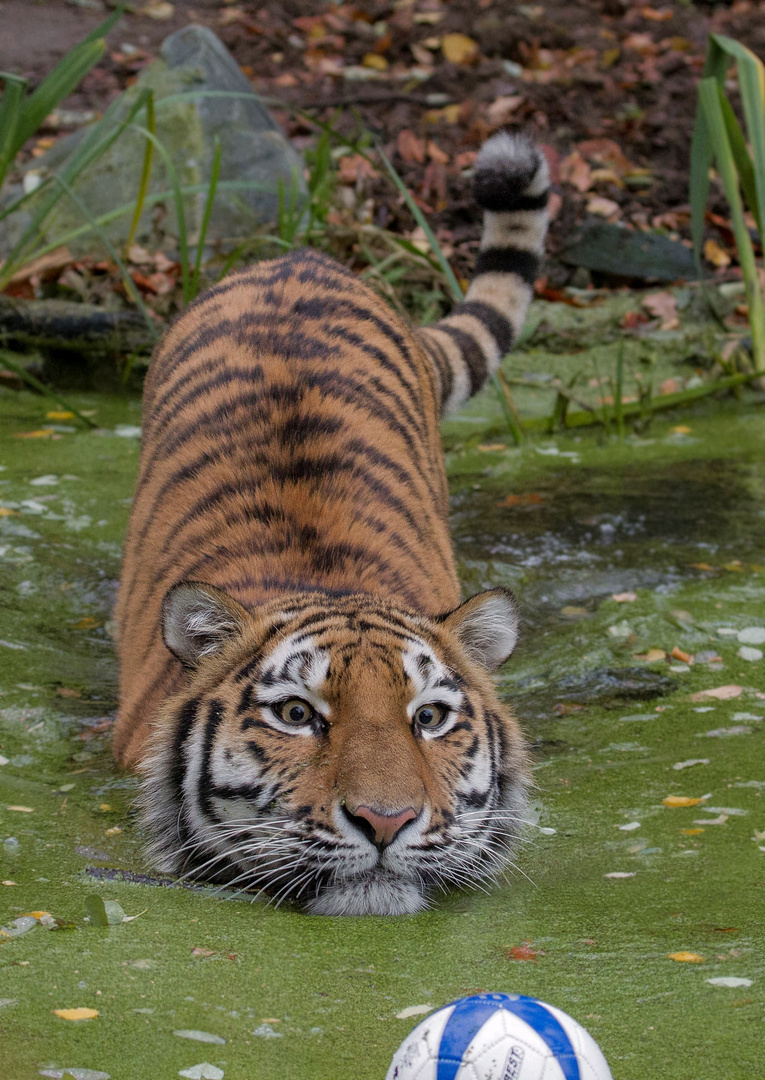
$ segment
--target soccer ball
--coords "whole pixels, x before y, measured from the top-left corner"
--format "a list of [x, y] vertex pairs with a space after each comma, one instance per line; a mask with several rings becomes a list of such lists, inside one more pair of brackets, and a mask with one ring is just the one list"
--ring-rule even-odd
[[610, 1069], [598, 1045], [583, 1027], [561, 1010], [530, 997], [495, 993], [487, 993], [460, 999], [434, 1013], [415, 1028], [395, 1053], [385, 1080], [612, 1080]]

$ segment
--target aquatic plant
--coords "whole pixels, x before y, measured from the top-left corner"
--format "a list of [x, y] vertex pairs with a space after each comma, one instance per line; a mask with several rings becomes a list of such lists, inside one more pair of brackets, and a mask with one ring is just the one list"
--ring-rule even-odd
[[[765, 372], [765, 298], [763, 294], [762, 268], [758, 268], [751, 235], [745, 214], [745, 206], [755, 220], [762, 245], [765, 201], [765, 68], [759, 58], [741, 43], [723, 35], [711, 34], [703, 76], [699, 85], [698, 109], [691, 151], [690, 196], [694, 245], [699, 266], [701, 261], [704, 221], [710, 186], [710, 168], [714, 165], [721, 181], [730, 210], [731, 222], [746, 291], [754, 367], [757, 372]], [[746, 136], [726, 93], [726, 75], [733, 62], [736, 66]]]

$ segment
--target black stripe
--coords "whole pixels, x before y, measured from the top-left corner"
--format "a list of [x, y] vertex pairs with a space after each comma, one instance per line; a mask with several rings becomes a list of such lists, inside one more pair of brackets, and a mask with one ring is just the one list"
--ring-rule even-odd
[[467, 300], [458, 305], [453, 313], [460, 316], [464, 314], [474, 316], [485, 326], [495, 339], [501, 356], [504, 356], [511, 351], [513, 343], [513, 328], [510, 320], [490, 304], [480, 301], [471, 301]]
[[173, 743], [172, 764], [170, 775], [170, 785], [173, 796], [173, 804], [178, 806], [177, 831], [179, 841], [185, 845], [190, 838], [190, 834], [184, 810], [184, 794], [183, 787], [187, 762], [185, 752], [185, 745], [189, 737], [196, 718], [199, 706], [199, 699], [195, 698], [184, 703], [178, 715], [176, 733]]
[[220, 700], [214, 699], [208, 705], [208, 718], [205, 726], [200, 773], [197, 790], [197, 794], [201, 810], [209, 818], [217, 819], [212, 811], [212, 800], [211, 793], [214, 788], [211, 767], [211, 757], [215, 736], [219, 727], [224, 719], [224, 705]]
[[487, 359], [481, 346], [473, 336], [463, 330], [452, 326], [445, 320], [438, 323], [438, 328], [449, 335], [455, 342], [460, 350], [470, 376], [470, 392], [471, 396], [481, 388], [488, 375], [488, 368]]
[[542, 210], [547, 206], [549, 195], [549, 188], [537, 195], [515, 195], [507, 190], [505, 186], [499, 185], [493, 190], [487, 185], [482, 186], [478, 203], [484, 209], [491, 212], [509, 212]]
[[480, 251], [475, 264], [474, 277], [487, 273], [513, 273], [519, 275], [528, 286], [532, 287], [539, 273], [540, 259], [539, 255], [533, 252], [513, 247], [492, 247]]
[[[189, 440], [196, 438], [203, 427], [216, 427], [222, 420], [227, 423], [227, 433], [251, 426], [254, 421], [253, 407], [265, 409], [265, 403], [270, 402], [280, 405], [299, 403], [308, 390], [319, 389], [323, 395], [360, 410], [365, 408], [377, 419], [382, 421], [405, 442], [413, 457], [415, 467], [425, 481], [430, 483], [417, 462], [417, 452], [412, 430], [421, 438], [425, 438], [421, 424], [395, 392], [385, 386], [375, 377], [369, 378], [367, 386], [355, 379], [332, 370], [316, 373], [300, 372], [300, 386], [278, 383], [246, 393], [240, 393], [210, 410], [198, 414], [184, 427], [177, 431], [169, 431], [152, 449], [151, 457], [138, 483], [139, 489], [145, 485], [162, 456], [174, 453]], [[231, 423], [231, 411], [237, 408], [248, 409], [247, 415], [235, 425]], [[391, 399], [395, 409], [391, 409], [369, 390], [369, 386]], [[409, 423], [409, 429], [398, 417]], [[266, 410], [263, 419], [269, 415]]]
[[[303, 457], [273, 468], [269, 478], [279, 484], [298, 483], [310, 480], [315, 483], [327, 477], [332, 481], [344, 473], [363, 483], [366, 489], [374, 495], [378, 504], [384, 505], [407, 523], [420, 543], [425, 544], [429, 532], [421, 527], [429, 521], [418, 522], [406, 502], [399, 498], [383, 480], [354, 460], [345, 460], [333, 455], [315, 458]], [[233, 479], [202, 494], [163, 538], [163, 548], [168, 557], [164, 566], [155, 570], [153, 583], [158, 584], [164, 576], [166, 563], [175, 564], [174, 552], [170, 549], [174, 542], [195, 520], [208, 519], [213, 507], [247, 495], [257, 496], [262, 488], [263, 479]], [[318, 529], [294, 519], [288, 518], [283, 509], [266, 504], [263, 508], [256, 505], [246, 508], [246, 520], [270, 525], [275, 520], [283, 520], [286, 527], [285, 546], [294, 546], [295, 539], [304, 544], [315, 544], [319, 539]], [[188, 577], [205, 564], [206, 555], [202, 555], [185, 571]], [[196, 541], [202, 543], [210, 539], [211, 534], [206, 533]], [[147, 522], [153, 521], [151, 513]]]
[[[201, 373], [194, 370], [189, 371], [188, 376], [178, 381], [164, 397], [153, 405], [150, 418], [151, 424], [164, 427], [174, 419], [187, 407], [208, 393], [238, 380], [246, 384], [263, 383], [264, 371], [262, 365], [254, 363], [246, 367], [231, 364], [230, 360], [225, 368], [212, 374], [203, 373], [208, 376], [190, 386], [191, 378]], [[161, 413], [167, 406], [176, 392], [181, 389], [188, 390], [163, 417]], [[210, 369], [214, 369], [220, 363], [226, 363], [226, 357], [210, 361]]]
[[441, 397], [440, 405], [441, 410], [453, 391], [454, 373], [448, 357], [443, 348], [436, 338], [430, 334], [425, 334], [422, 339], [429, 354], [431, 360], [439, 376]]

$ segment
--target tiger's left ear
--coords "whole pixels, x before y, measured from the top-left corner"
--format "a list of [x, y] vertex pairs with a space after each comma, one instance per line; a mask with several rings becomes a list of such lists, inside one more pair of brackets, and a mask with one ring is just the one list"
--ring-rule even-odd
[[162, 615], [163, 639], [168, 649], [188, 668], [195, 668], [203, 657], [217, 654], [232, 638], [242, 631], [249, 617], [247, 611], [236, 601], [220, 590], [206, 583], [186, 581], [176, 585], [169, 590], [163, 602]]
[[498, 667], [508, 659], [517, 644], [519, 633], [519, 619], [517, 607], [513, 594], [508, 589], [498, 588], [480, 593], [468, 600], [444, 619], [444, 625], [454, 633], [470, 657], [490, 671]]

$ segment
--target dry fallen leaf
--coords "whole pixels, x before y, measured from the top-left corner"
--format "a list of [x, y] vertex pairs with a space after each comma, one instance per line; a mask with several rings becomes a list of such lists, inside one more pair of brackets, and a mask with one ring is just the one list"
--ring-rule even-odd
[[433, 140], [429, 140], [427, 146], [428, 155], [431, 160], [442, 165], [447, 165], [449, 162], [449, 155], [438, 146]]
[[399, 133], [397, 140], [397, 149], [404, 162], [411, 163], [424, 164], [426, 153], [425, 144], [423, 140], [418, 138], [410, 129], [402, 129]]
[[694, 657], [680, 649], [677, 645], [670, 651], [670, 656], [675, 659], [687, 664], [693, 664]]
[[479, 46], [477, 42], [466, 35], [459, 33], [449, 33], [444, 36], [441, 43], [442, 51], [446, 60], [457, 65], [466, 66], [472, 64], [479, 56]]
[[645, 653], [635, 655], [635, 659], [646, 662], [652, 663], [664, 660], [666, 657], [665, 651], [657, 648], [651, 648]]
[[721, 268], [727, 268], [731, 262], [731, 257], [716, 241], [710, 238], [705, 243], [703, 249], [704, 257], [716, 267]]
[[696, 798], [670, 795], [662, 800], [662, 804], [671, 808], [678, 808], [693, 807], [700, 804], [705, 800], [702, 798]]
[[698, 954], [691, 952], [681, 951], [676, 953], [667, 954], [667, 959], [668, 958], [677, 962], [688, 963], [701, 963], [705, 962], [705, 958]]
[[680, 830], [683, 835], [693, 836], [694, 835], [698, 835], [704, 832], [704, 828], [688, 828]]
[[743, 687], [736, 684], [730, 684], [698, 692], [690, 696], [691, 702], [702, 702], [710, 698], [718, 700], [726, 700], [739, 697], [743, 691]]
[[588, 192], [592, 184], [592, 177], [590, 167], [577, 151], [573, 151], [563, 159], [560, 165], [560, 176], [562, 181], [569, 184], [582, 193]]
[[82, 698], [82, 690], [75, 688], [64, 686], [58, 686], [56, 689], [56, 695], [67, 698]]
[[613, 218], [621, 216], [621, 207], [613, 200], [596, 195], [590, 197], [585, 207], [589, 213], [608, 218]]
[[165, 21], [171, 19], [174, 13], [174, 4], [155, 0], [147, 5], [138, 13], [159, 21]]
[[66, 410], [55, 410], [46, 412], [45, 418], [50, 420], [61, 421], [74, 419], [75, 415], [73, 412]]
[[524, 99], [521, 95], [508, 95], [498, 97], [486, 107], [486, 118], [492, 126], [499, 126], [508, 122], [511, 118], [519, 106], [523, 103]]
[[339, 179], [342, 184], [355, 184], [359, 179], [370, 178], [378, 175], [377, 171], [372, 164], [366, 158], [359, 154], [343, 156], [339, 162]]
[[29, 807], [21, 805], [7, 805], [7, 810], [17, 812], [30, 813], [34, 812], [34, 808]]
[[77, 1007], [77, 1008], [50, 1010], [56, 1015], [63, 1019], [71, 1021], [79, 1021], [90, 1020], [99, 1016], [99, 1012], [94, 1009], [86, 1007]]
[[678, 329], [679, 325], [675, 295], [668, 292], [660, 292], [649, 295], [643, 299], [642, 304], [651, 314], [661, 319], [660, 330], [666, 330]]
[[531, 942], [525, 941], [522, 945], [509, 948], [504, 953], [505, 958], [510, 960], [522, 962], [527, 961], [536, 961], [541, 954], [533, 949]]
[[385, 71], [388, 67], [388, 62], [385, 57], [377, 53], [368, 53], [363, 57], [362, 66], [368, 68], [379, 71]]
[[457, 124], [460, 119], [462, 107], [460, 104], [451, 104], [439, 109], [428, 110], [424, 115], [424, 120], [429, 123], [436, 123], [443, 121], [449, 124]]
[[637, 598], [635, 591], [626, 591], [621, 593], [613, 594], [611, 598], [618, 603], [636, 602]]
[[537, 506], [543, 504], [545, 500], [544, 496], [540, 494], [531, 492], [523, 494], [511, 495], [506, 496], [502, 501], [495, 504], [499, 507], [506, 508]]

